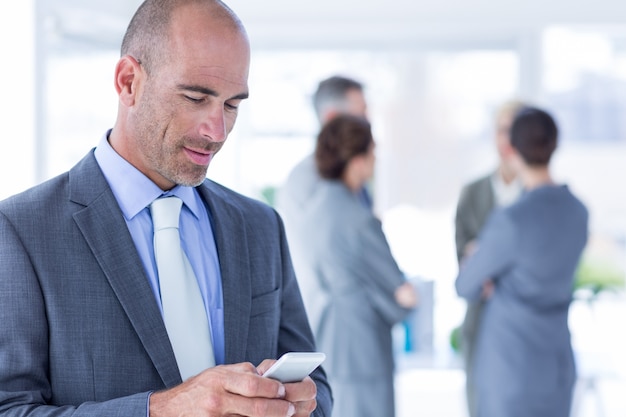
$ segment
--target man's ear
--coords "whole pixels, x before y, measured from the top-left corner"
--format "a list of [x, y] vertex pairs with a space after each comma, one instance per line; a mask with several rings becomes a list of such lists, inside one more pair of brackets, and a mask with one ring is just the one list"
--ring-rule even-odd
[[124, 55], [119, 60], [115, 69], [115, 88], [119, 96], [120, 103], [128, 107], [132, 107], [135, 103], [138, 85], [145, 73], [142, 69], [140, 63], [133, 57], [129, 55]]

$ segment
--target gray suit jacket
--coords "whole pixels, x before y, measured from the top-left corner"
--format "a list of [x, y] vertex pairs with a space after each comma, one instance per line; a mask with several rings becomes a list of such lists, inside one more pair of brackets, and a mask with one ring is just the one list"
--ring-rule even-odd
[[477, 238], [489, 215], [495, 206], [495, 198], [493, 188], [491, 184], [491, 176], [494, 174], [490, 174], [465, 185], [461, 191], [456, 211], [455, 224], [455, 235], [457, 258], [460, 262], [462, 258], [466, 245]]
[[379, 221], [366, 206], [340, 182], [320, 180], [313, 195], [301, 213], [297, 223], [290, 223], [290, 245], [293, 249], [296, 271], [318, 347], [327, 354], [326, 366], [335, 398], [335, 416], [393, 416], [393, 360], [391, 327], [408, 315], [409, 310], [400, 307], [395, 301], [394, 291], [406, 281], [392, 256]]
[[278, 192], [276, 206], [287, 224], [290, 216], [295, 217], [294, 221], [297, 219], [301, 211], [307, 207], [309, 199], [313, 196], [321, 180], [316, 168], [314, 155], [310, 154], [297, 164], [289, 174], [284, 184]]
[[495, 282], [495, 292], [486, 303], [476, 348], [474, 381], [478, 392], [478, 417], [567, 417], [569, 413], [575, 370], [568, 326], [568, 313], [575, 271], [587, 240], [588, 213], [582, 203], [564, 186], [544, 186], [528, 192], [511, 206], [493, 213], [480, 236], [478, 251], [464, 263], [456, 280], [456, 287], [459, 295], [471, 301], [479, 298], [483, 283], [490, 278]]
[[[287, 234], [290, 242], [291, 242], [289, 225], [300, 222], [301, 213], [310, 205], [310, 201], [316, 194], [318, 187], [323, 186], [325, 181], [318, 174], [314, 155], [312, 154], [306, 157], [297, 164], [291, 171], [282, 187], [278, 190], [276, 200], [276, 206], [287, 226]], [[373, 204], [368, 189], [364, 186], [359, 193], [360, 203], [371, 209]]]
[[[181, 382], [175, 359], [158, 307], [142, 265], [117, 203], [91, 152], [69, 172], [0, 203], [0, 415], [69, 416], [146, 417], [148, 392], [171, 387]], [[198, 188], [211, 213], [223, 280], [226, 363], [249, 361], [256, 365], [265, 358], [276, 358], [286, 351], [313, 351], [315, 347], [293, 271], [281, 221], [277, 214], [267, 206], [239, 195], [208, 180]], [[323, 370], [319, 369], [312, 375], [318, 387], [318, 416], [329, 416], [331, 405], [330, 391]]]
[[[495, 196], [491, 180], [493, 172], [472, 182], [463, 187], [457, 206], [455, 221], [455, 232], [457, 259], [460, 264], [469, 243], [477, 239], [484, 225], [495, 206]], [[477, 336], [479, 330], [484, 302], [479, 301], [468, 301], [467, 308], [461, 330], [461, 347], [467, 379], [466, 389], [470, 416], [475, 417], [475, 398], [473, 382], [474, 363], [473, 359]]]

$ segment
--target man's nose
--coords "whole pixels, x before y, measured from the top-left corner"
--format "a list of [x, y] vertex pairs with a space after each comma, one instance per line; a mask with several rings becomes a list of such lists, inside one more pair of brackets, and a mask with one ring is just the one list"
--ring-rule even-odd
[[200, 128], [200, 134], [214, 142], [223, 142], [227, 136], [227, 131], [224, 112], [223, 108], [215, 108], [206, 113], [202, 121]]

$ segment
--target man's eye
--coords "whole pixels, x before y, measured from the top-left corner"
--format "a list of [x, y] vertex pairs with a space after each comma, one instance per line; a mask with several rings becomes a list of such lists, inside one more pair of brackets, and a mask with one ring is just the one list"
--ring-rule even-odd
[[236, 110], [238, 109], [238, 105], [225, 102], [224, 106], [229, 110]]
[[186, 95], [184, 97], [189, 101], [193, 103], [199, 103], [203, 102], [203, 98], [194, 97]]

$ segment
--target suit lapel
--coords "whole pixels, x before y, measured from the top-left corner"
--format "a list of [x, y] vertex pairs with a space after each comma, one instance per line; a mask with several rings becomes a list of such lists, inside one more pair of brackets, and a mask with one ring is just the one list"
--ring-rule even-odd
[[224, 307], [225, 357], [226, 363], [238, 363], [246, 360], [246, 351], [251, 303], [250, 271], [245, 223], [245, 219], [240, 209], [230, 201], [224, 191], [215, 184], [209, 181], [205, 181], [204, 185], [198, 189], [208, 207], [217, 248], [223, 287]]
[[480, 184], [480, 191], [476, 193], [476, 199], [475, 203], [477, 207], [476, 211], [477, 221], [477, 227], [476, 234], [478, 234], [482, 228], [494, 207], [495, 207], [495, 197], [493, 188], [491, 182], [491, 175], [482, 180]]
[[167, 388], [181, 382], [175, 359], [160, 312], [144, 271], [143, 266], [116, 200], [98, 166], [92, 152], [91, 153], [70, 171], [70, 197], [74, 202], [84, 205], [84, 209], [76, 212], [74, 218], [85, 239], [102, 270], [161, 377]]

